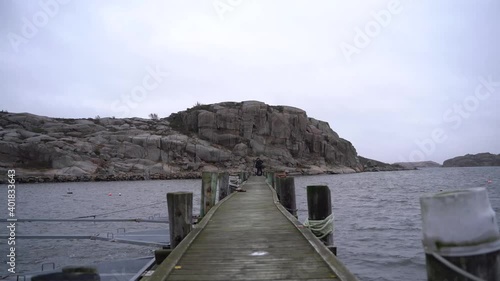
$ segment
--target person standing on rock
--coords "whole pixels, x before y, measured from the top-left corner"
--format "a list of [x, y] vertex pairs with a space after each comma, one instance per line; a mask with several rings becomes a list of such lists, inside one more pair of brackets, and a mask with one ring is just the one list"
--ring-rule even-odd
[[263, 172], [262, 173], [263, 165], [263, 161], [259, 158], [257, 158], [255, 162], [256, 174], [257, 176], [261, 176]]

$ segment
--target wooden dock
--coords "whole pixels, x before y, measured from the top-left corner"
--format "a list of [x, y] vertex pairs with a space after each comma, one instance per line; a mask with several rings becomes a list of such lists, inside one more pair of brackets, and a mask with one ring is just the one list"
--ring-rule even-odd
[[203, 219], [154, 271], [153, 275], [142, 280], [286, 280], [341, 280], [346, 281], [357, 280], [320, 241], [294, 217], [287, 212], [278, 202], [276, 193], [265, 181], [265, 177], [254, 177], [249, 178], [241, 187], [247, 191], [233, 193], [211, 209]]

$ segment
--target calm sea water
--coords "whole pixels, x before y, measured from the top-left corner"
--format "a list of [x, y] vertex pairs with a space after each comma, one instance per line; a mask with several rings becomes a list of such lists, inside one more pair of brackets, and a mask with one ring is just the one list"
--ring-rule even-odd
[[[486, 187], [489, 191], [490, 200], [498, 218], [500, 214], [500, 167], [479, 167], [475, 168], [439, 168], [408, 171], [295, 177], [299, 220], [303, 221], [307, 214], [305, 186], [315, 184], [326, 184], [331, 188], [335, 221], [335, 243], [338, 248], [338, 257], [361, 280], [426, 280], [424, 255], [421, 244], [421, 223], [419, 197], [428, 193], [474, 187]], [[192, 191], [194, 195], [194, 214], [199, 212], [200, 180], [171, 180], [165, 181], [111, 182], [39, 184], [22, 184], [17, 186], [17, 218], [71, 218], [96, 214], [98, 218], [147, 218], [151, 216], [166, 216], [165, 193], [176, 191]], [[17, 272], [39, 271], [43, 263], [53, 262], [58, 267], [79, 264], [91, 264], [104, 261], [150, 256], [155, 248], [90, 240], [17, 240]], [[133, 223], [99, 223], [38, 222], [34, 223], [18, 223], [17, 235], [43, 235], [58, 234], [75, 235], [116, 232], [118, 228], [126, 228], [127, 232], [160, 228], [159, 224]], [[0, 248], [2, 266], [0, 275], [6, 275], [7, 244], [2, 242]], [[2, 185], [0, 192], [6, 200], [7, 188]], [[5, 218], [8, 211], [4, 208], [4, 214], [0, 213], [0, 217]], [[2, 226], [0, 234], [6, 235]], [[67, 194], [68, 188], [72, 191], [72, 195]]]

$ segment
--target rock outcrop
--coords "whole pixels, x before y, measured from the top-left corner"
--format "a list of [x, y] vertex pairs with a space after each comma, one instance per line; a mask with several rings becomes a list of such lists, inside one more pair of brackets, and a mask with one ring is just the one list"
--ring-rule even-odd
[[366, 172], [370, 172], [389, 171], [393, 171], [408, 170], [407, 168], [397, 164], [390, 164], [371, 159], [359, 156], [358, 157], [358, 158], [360, 162], [363, 166], [363, 171]]
[[200, 177], [201, 171], [221, 169], [235, 171], [252, 169], [254, 157], [259, 157], [264, 160], [266, 168], [304, 174], [358, 172], [362, 170], [356, 151], [350, 142], [341, 138], [329, 127], [328, 123], [311, 118], [301, 109], [285, 106], [271, 106], [255, 101], [229, 102], [208, 105], [200, 105], [158, 120], [135, 118], [119, 119], [111, 118], [65, 119], [44, 117], [25, 113], [0, 113], [0, 172], [5, 174], [5, 170], [15, 168], [18, 179], [29, 181], [127, 180], [131, 179], [180, 178]]
[[464, 156], [461, 156], [446, 160], [443, 163], [443, 167], [464, 167], [487, 166], [500, 166], [500, 154], [497, 155], [489, 153], [480, 153], [478, 154], [468, 154]]
[[428, 168], [432, 168], [441, 167], [441, 165], [433, 161], [421, 161], [417, 162], [398, 162], [393, 164], [402, 166], [407, 169], [415, 169]]

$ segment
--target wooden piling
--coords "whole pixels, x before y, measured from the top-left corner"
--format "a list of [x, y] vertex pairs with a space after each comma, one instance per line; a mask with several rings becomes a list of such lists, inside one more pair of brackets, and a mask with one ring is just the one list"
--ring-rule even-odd
[[[500, 249], [486, 254], [469, 256], [445, 257], [439, 257], [443, 259], [464, 271], [485, 281], [491, 281], [500, 280], [500, 269], [498, 262], [500, 259]], [[451, 268], [450, 266], [446, 265], [431, 254], [426, 254], [426, 265], [428, 281], [454, 280], [465, 281], [471, 280]]]
[[216, 180], [214, 185], [212, 178], [212, 172], [203, 172], [202, 175], [202, 179], [201, 196], [200, 200], [201, 204], [200, 209], [200, 218], [202, 218], [215, 204], [216, 194], [217, 182]]
[[[212, 190], [213, 202], [212, 206], [218, 203], [219, 190], [219, 186], [218, 173], [216, 172], [212, 172], [211, 175], [211, 186]], [[208, 213], [208, 210], [207, 211]]]
[[274, 172], [268, 172], [267, 175], [267, 182], [274, 188], [275, 188], [274, 181], [275, 181], [274, 178]]
[[[308, 214], [308, 220], [323, 220], [332, 214], [331, 195], [330, 191], [328, 186], [322, 185], [316, 186], [307, 186], [307, 192]], [[333, 233], [330, 233], [321, 239], [326, 246], [330, 246], [333, 245]]]
[[278, 181], [279, 181], [281, 177], [280, 178], [276, 172], [274, 175], [274, 187], [276, 191], [279, 198], [283, 197], [282, 196], [281, 191], [282, 193], [282, 189], [278, 187]]
[[192, 228], [192, 217], [193, 197], [193, 193], [189, 192], [175, 192], [171, 193], [167, 193], [167, 200], [169, 220], [170, 240], [170, 246], [172, 250], [188, 235]]
[[229, 173], [225, 172], [223, 172], [218, 174], [218, 178], [219, 184], [218, 182], [219, 194], [219, 201], [223, 199], [228, 196], [231, 192], [230, 193], [229, 182]]
[[159, 265], [169, 256], [172, 251], [172, 249], [158, 249], [160, 250], [155, 250], [154, 254], [155, 258], [155, 262], [158, 266]]
[[463, 190], [442, 192], [434, 195], [426, 195], [420, 198], [422, 217], [423, 245], [425, 251], [427, 275], [429, 281], [448, 280], [483, 280], [487, 281], [500, 280], [500, 236], [496, 216], [489, 201], [487, 190], [483, 188], [472, 188]]
[[281, 204], [288, 210], [288, 212], [297, 218], [296, 199], [295, 192], [294, 177], [277, 177], [276, 180], [276, 188], [277, 194], [279, 190], [279, 200]]

